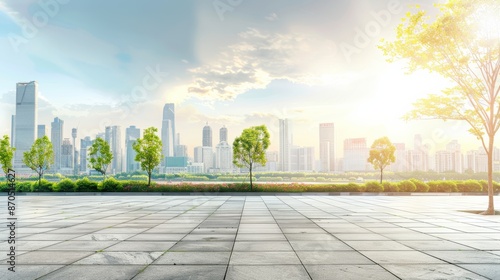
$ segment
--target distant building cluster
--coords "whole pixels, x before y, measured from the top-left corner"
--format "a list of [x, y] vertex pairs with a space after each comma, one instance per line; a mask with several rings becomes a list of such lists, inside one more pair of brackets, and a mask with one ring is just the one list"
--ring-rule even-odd
[[[267, 151], [267, 165], [256, 167], [256, 171], [313, 172], [358, 172], [373, 171], [373, 167], [367, 162], [369, 147], [366, 138], [352, 138], [343, 140], [343, 158], [336, 157], [335, 123], [319, 123], [319, 160], [315, 158], [315, 147], [305, 147], [294, 145], [293, 138], [293, 122], [288, 119], [279, 119], [279, 151]], [[157, 171], [163, 173], [236, 173], [241, 171], [233, 165], [232, 142], [228, 142], [228, 129], [224, 126], [220, 127], [218, 141], [214, 143], [212, 128], [207, 122], [201, 131], [200, 146], [194, 147], [192, 157], [188, 155], [187, 147], [181, 144], [180, 134], [176, 133], [175, 116], [175, 105], [167, 102], [163, 109], [161, 133], [162, 153], [164, 157]], [[141, 136], [141, 130], [133, 125], [125, 129], [125, 139], [122, 139], [121, 127], [116, 125], [107, 126], [103, 132], [99, 133], [93, 139], [88, 135], [80, 139], [79, 150], [77, 146], [78, 129], [73, 127], [71, 135], [64, 135], [64, 121], [57, 117], [51, 122], [50, 139], [53, 145], [55, 161], [51, 171], [69, 175], [74, 174], [91, 173], [87, 160], [89, 149], [96, 138], [102, 138], [109, 144], [114, 158], [108, 171], [113, 174], [138, 171], [141, 167], [135, 160], [136, 153], [133, 146]], [[456, 172], [487, 172], [487, 155], [481, 147], [464, 153], [456, 139], [448, 143], [445, 150], [440, 150], [431, 155], [421, 136], [415, 134], [413, 146], [409, 150], [404, 143], [393, 143], [396, 147], [396, 162], [389, 166], [388, 170], [396, 172], [419, 171]], [[30, 173], [22, 161], [23, 153], [29, 150], [35, 139], [48, 136], [45, 124], [39, 124], [37, 120], [38, 88], [36, 81], [16, 84], [16, 114], [12, 116], [11, 145], [16, 148], [14, 159], [14, 169]], [[495, 148], [493, 162], [494, 171], [500, 171], [500, 150]]]

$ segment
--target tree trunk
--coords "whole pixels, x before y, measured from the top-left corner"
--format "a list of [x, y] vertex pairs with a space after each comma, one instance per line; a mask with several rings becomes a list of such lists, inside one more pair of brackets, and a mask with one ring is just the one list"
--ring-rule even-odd
[[494, 200], [493, 179], [493, 162], [494, 140], [494, 136], [490, 135], [489, 136], [489, 142], [487, 154], [488, 160], [488, 207], [484, 214], [489, 215], [493, 215], [495, 214], [494, 205]]
[[252, 174], [252, 165], [251, 163], [249, 167], [250, 179], [251, 191], [253, 191], [253, 187]]
[[150, 186], [151, 182], [151, 172], [148, 172], [148, 188]]
[[381, 168], [380, 179], [380, 184], [382, 184], [383, 176], [383, 168]]

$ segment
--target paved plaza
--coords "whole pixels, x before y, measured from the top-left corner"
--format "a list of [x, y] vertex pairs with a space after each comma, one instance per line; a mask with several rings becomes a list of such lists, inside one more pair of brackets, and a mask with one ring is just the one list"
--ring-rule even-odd
[[[8, 270], [7, 255], [11, 246], [5, 241], [9, 236], [6, 196], [0, 196], [1, 246], [0, 279], [196, 279], [315, 279], [500, 279], [500, 216], [485, 216], [464, 212], [460, 210], [486, 210], [487, 196], [321, 196], [317, 195], [243, 196], [16, 196], [16, 264], [14, 273]], [[497, 195], [495, 202], [500, 208], [500, 200]]]

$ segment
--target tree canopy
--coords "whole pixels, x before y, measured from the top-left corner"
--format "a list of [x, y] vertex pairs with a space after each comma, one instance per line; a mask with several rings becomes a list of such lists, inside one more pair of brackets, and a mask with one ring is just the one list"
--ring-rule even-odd
[[9, 169], [12, 169], [13, 165], [13, 160], [15, 148], [11, 147], [9, 137], [5, 134], [2, 139], [0, 141], [0, 164], [2, 167], [3, 172], [8, 175]]
[[41, 183], [41, 179], [45, 171], [49, 169], [54, 163], [54, 153], [53, 146], [48, 137], [44, 135], [44, 137], [36, 139], [29, 151], [24, 152], [23, 157], [23, 162], [31, 169], [36, 172], [39, 176], [39, 186]]
[[153, 171], [161, 162], [163, 157], [162, 154], [162, 142], [159, 136], [157, 135], [158, 129], [154, 127], [150, 127], [145, 130], [142, 138], [138, 139], [136, 143], [134, 143], [133, 148], [136, 152], [135, 161], [139, 162], [142, 170], [146, 171], [148, 174], [148, 187], [151, 183], [151, 176]]
[[106, 173], [109, 165], [112, 161], [113, 157], [109, 144], [105, 140], [101, 138], [96, 138], [94, 142], [89, 149], [89, 166], [99, 172], [103, 175], [104, 179], [106, 178]]
[[494, 139], [497, 132], [500, 127], [500, 22], [498, 18], [500, 14], [500, 2], [496, 0], [451, 0], [442, 4], [434, 4], [441, 11], [434, 19], [417, 5], [414, 12], [408, 12], [396, 30], [396, 37], [394, 41], [383, 41], [380, 47], [391, 61], [402, 59], [408, 62], [410, 72], [421, 69], [436, 73], [449, 80], [453, 84], [449, 88], [443, 89], [441, 93], [430, 94], [426, 97], [419, 100], [414, 104], [414, 109], [405, 116], [406, 120], [415, 119], [436, 119], [449, 120], [453, 119], [466, 121], [470, 127], [469, 132], [479, 139], [488, 156], [488, 191], [489, 197], [487, 214], [494, 214], [492, 174]]
[[382, 183], [383, 175], [383, 171], [386, 167], [392, 163], [394, 163], [396, 159], [395, 156], [396, 147], [392, 144], [388, 137], [381, 137], [383, 138], [376, 139], [372, 145], [369, 154], [368, 162], [371, 163], [376, 170], [380, 170], [380, 183]]
[[236, 166], [249, 168], [251, 190], [253, 190], [252, 171], [255, 163], [257, 163], [263, 166], [266, 164], [266, 151], [270, 144], [270, 135], [265, 125], [261, 125], [248, 128], [243, 130], [241, 136], [236, 138], [233, 143], [233, 162]]

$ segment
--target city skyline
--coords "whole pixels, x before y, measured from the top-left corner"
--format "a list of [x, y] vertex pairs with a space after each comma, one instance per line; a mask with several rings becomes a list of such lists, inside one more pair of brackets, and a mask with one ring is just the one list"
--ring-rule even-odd
[[[464, 148], [475, 149], [481, 144], [468, 133], [466, 123], [434, 121], [415, 121], [407, 123], [400, 119], [416, 99], [443, 88], [446, 82], [432, 75], [420, 72], [405, 76], [403, 63], [388, 64], [377, 46], [380, 38], [393, 36], [394, 29], [411, 1], [318, 1], [313, 5], [298, 0], [278, 1], [271, 6], [259, 1], [246, 1], [221, 15], [210, 1], [191, 1], [138, 5], [122, 2], [120, 15], [106, 13], [115, 8], [96, 1], [60, 4], [44, 26], [36, 26], [36, 33], [25, 35], [26, 22], [33, 24], [34, 15], [48, 12], [36, 1], [0, 2], [0, 21], [0, 58], [12, 67], [0, 75], [0, 134], [11, 135], [9, 123], [15, 111], [14, 83], [35, 80], [39, 83], [39, 123], [47, 126], [56, 117], [65, 120], [64, 135], [71, 135], [71, 128], [77, 127], [81, 138], [104, 132], [107, 126], [120, 126], [123, 140], [125, 128], [133, 124], [142, 129], [153, 126], [161, 129], [163, 106], [168, 103], [175, 105], [176, 121], [172, 142], [180, 134], [189, 154], [199, 145], [199, 131], [207, 121], [215, 130], [225, 125], [230, 128], [228, 144], [247, 127], [264, 124], [268, 127], [272, 138], [270, 150], [279, 151], [279, 119], [293, 119], [295, 132], [294, 145], [317, 147], [320, 140], [317, 132], [319, 123], [335, 123], [337, 157], [342, 157], [342, 139], [364, 137], [370, 141], [386, 135], [394, 142], [411, 142], [414, 135], [418, 134], [437, 151], [453, 139], [459, 139]], [[148, 18], [131, 27], [129, 21], [130, 15], [148, 14]], [[110, 14], [116, 24], [108, 24]], [[433, 9], [430, 4], [424, 4], [424, 8]], [[319, 148], [314, 152], [319, 159]]]

